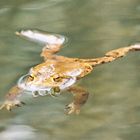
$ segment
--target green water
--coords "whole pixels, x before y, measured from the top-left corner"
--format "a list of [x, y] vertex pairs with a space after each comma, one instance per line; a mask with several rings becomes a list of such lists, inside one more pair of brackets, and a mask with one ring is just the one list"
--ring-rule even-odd
[[[66, 35], [69, 39], [69, 41], [60, 53], [60, 54], [72, 57], [89, 58], [102, 56], [106, 51], [135, 43], [140, 41], [140, 0], [6, 0], [1, 0], [0, 4], [0, 77], [1, 81], [0, 86], [0, 104], [4, 100], [4, 96], [10, 87], [15, 84], [18, 78], [29, 70], [29, 68], [37, 64], [43, 60], [38, 56], [41, 50], [41, 46], [21, 39], [15, 36], [14, 32], [23, 28], [36, 28]], [[27, 106], [11, 111], [13, 112], [1, 111], [0, 114], [0, 140], [72, 140], [140, 140], [140, 85], [140, 52], [130, 54], [126, 57], [112, 63], [97, 67], [94, 72], [83, 79], [79, 83], [79, 85], [84, 86], [91, 93], [88, 102], [82, 109], [80, 115], [74, 115], [68, 116], [63, 113], [64, 105], [70, 102], [72, 98], [68, 93], [55, 99], [48, 97], [41, 97], [33, 99], [29, 97], [26, 102]]]

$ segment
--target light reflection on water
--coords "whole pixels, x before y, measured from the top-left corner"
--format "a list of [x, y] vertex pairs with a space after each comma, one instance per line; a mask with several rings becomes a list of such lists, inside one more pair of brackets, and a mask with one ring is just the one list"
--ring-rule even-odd
[[[0, 86], [1, 92], [0, 97], [2, 102], [4, 95], [11, 85], [14, 85], [18, 77], [26, 73], [30, 67], [40, 62], [39, 53], [41, 49], [38, 45], [20, 39], [14, 35], [15, 31], [22, 28], [37, 28], [67, 35], [69, 42], [66, 46], [60, 53], [71, 57], [77, 57], [86, 58], [95, 57], [103, 55], [106, 51], [140, 41], [140, 24], [139, 22], [140, 2], [136, 0], [131, 1], [129, 0], [119, 0], [115, 1], [109, 0], [91, 0], [87, 1], [81, 0], [45, 0], [47, 1], [40, 0], [30, 1], [26, 0], [18, 1], [0, 1], [0, 28], [1, 32], [0, 37], [0, 65], [1, 63], [0, 74], [1, 82]], [[140, 75], [139, 73], [140, 69], [140, 58], [139, 51], [113, 63], [98, 67], [94, 72], [79, 82], [79, 84], [87, 88], [91, 94], [87, 104], [82, 109], [82, 113], [78, 116], [73, 115], [69, 116], [63, 114], [64, 105], [68, 103], [71, 99], [70, 95], [65, 94], [56, 99], [52, 99], [51, 97], [36, 98], [36, 99], [27, 98], [27, 106], [10, 112], [2, 111], [0, 113], [0, 139], [5, 140], [33, 140], [37, 139], [46, 140], [63, 140], [76, 139], [83, 140], [87, 139], [106, 140], [140, 140], [140, 106], [139, 102], [140, 96], [140, 87], [139, 89]]]
[[34, 132], [35, 130], [28, 126], [24, 125], [10, 125], [12, 126], [8, 126], [8, 128], [7, 128], [1, 133], [0, 134], [0, 139], [5, 140], [18, 140], [20, 139], [25, 140], [29, 140], [37, 138], [35, 132]]

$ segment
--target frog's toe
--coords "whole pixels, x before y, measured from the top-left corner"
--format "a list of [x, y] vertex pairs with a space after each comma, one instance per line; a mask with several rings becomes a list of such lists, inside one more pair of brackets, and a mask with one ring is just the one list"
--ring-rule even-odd
[[13, 106], [11, 103], [4, 102], [1, 106], [0, 109], [1, 110], [5, 108], [6, 110], [11, 111]]
[[21, 107], [21, 106], [25, 105], [25, 103], [21, 101], [20, 100], [17, 104], [16, 102], [14, 106]]
[[80, 113], [80, 106], [75, 104], [73, 102], [71, 103], [67, 105], [66, 104], [65, 111], [67, 115], [68, 113], [68, 115], [73, 113], [78, 114]]
[[7, 100], [0, 106], [0, 110], [5, 109], [9, 111], [10, 111], [15, 107], [22, 107], [20, 106], [25, 105], [25, 103], [21, 101], [17, 100], [12, 101], [14, 100], [11, 101]]

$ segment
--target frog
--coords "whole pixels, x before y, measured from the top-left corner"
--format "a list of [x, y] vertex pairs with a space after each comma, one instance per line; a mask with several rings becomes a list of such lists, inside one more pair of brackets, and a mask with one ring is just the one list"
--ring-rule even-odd
[[74, 98], [70, 103], [65, 106], [65, 110], [66, 114], [79, 114], [82, 106], [85, 104], [89, 96], [89, 92], [84, 88], [76, 85], [77, 81], [78, 81], [92, 72], [97, 66], [114, 61], [115, 60], [124, 57], [129, 52], [140, 51], [140, 45], [139, 43], [132, 45], [128, 45], [128, 46], [112, 50], [107, 52], [104, 56], [96, 58], [85, 58], [87, 59], [79, 58], [72, 58], [56, 54], [64, 47], [68, 40], [64, 35], [62, 35], [48, 32], [39, 30], [29, 29], [24, 30], [16, 31], [16, 35], [26, 39], [33, 42], [40, 43], [43, 47], [40, 56], [44, 59], [40, 63], [30, 69], [26, 74], [22, 76], [18, 79], [16, 84], [10, 89], [6, 95], [4, 103], [0, 106], [0, 110], [4, 109], [4, 108], [10, 111], [15, 107], [19, 107], [26, 104], [20, 100], [20, 97], [28, 92], [34, 97], [43, 96], [49, 95], [53, 97], [57, 97], [63, 93], [72, 93]]

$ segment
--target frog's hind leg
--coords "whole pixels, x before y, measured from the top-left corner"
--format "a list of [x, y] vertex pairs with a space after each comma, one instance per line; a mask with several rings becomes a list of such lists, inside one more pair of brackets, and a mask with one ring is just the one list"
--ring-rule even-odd
[[45, 59], [43, 60], [51, 59], [49, 58], [54, 58], [55, 57], [54, 54], [55, 54], [60, 51], [60, 50], [62, 46], [57, 44], [58, 45], [54, 44], [56, 45], [47, 45], [43, 48], [41, 54], [39, 55]]
[[89, 93], [83, 88], [81, 87], [73, 86], [69, 88], [68, 91], [72, 93], [74, 97], [73, 103], [72, 101], [70, 104], [66, 105], [65, 111], [66, 109], [66, 114], [70, 114], [74, 113], [79, 114], [80, 112], [80, 110], [81, 106], [85, 104], [88, 98]]
[[45, 31], [38, 30], [26, 29], [28, 30], [23, 30], [16, 32], [17, 35], [24, 38], [28, 39], [28, 40], [42, 44], [44, 47], [42, 51], [41, 56], [45, 58], [43, 59], [46, 60], [48, 58], [52, 58], [52, 55], [56, 53], [61, 49], [63, 45], [67, 40], [68, 39], [64, 36], [59, 34], [50, 33]]
[[81, 60], [93, 66], [94, 67], [98, 65], [100, 65], [106, 63], [111, 62], [117, 59], [125, 56], [125, 54], [126, 56], [128, 52], [135, 51], [140, 51], [140, 44], [137, 44], [133, 45], [126, 47], [113, 50], [106, 53], [104, 57], [97, 58], [93, 59]]

